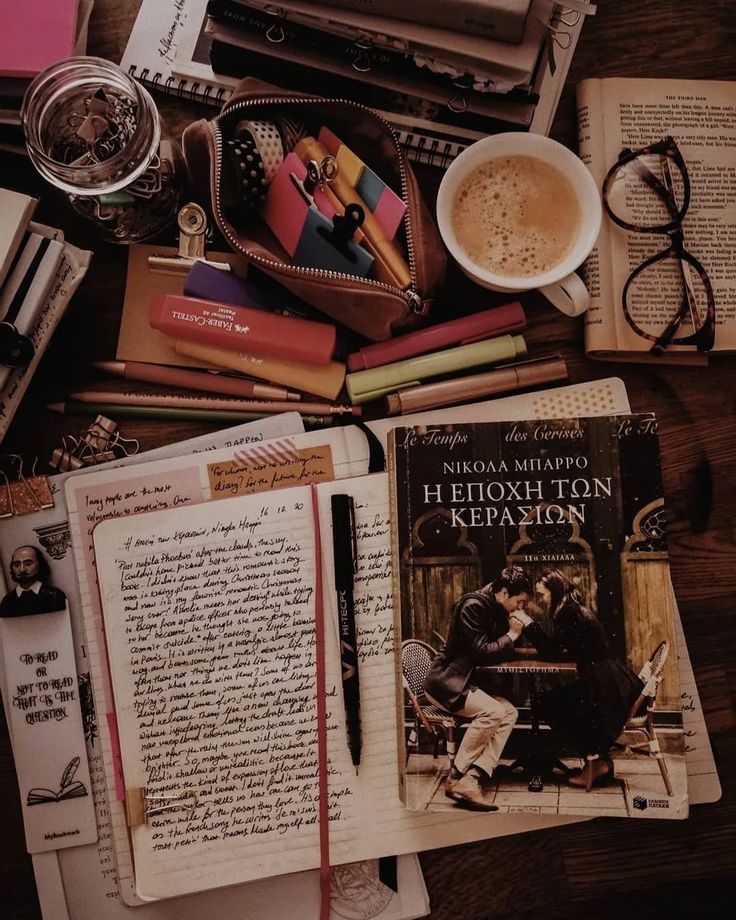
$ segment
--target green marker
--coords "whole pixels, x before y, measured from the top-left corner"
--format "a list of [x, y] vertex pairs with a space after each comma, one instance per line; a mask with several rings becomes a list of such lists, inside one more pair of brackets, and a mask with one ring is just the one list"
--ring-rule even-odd
[[[218, 410], [125, 405], [111, 403], [68, 400], [66, 402], [47, 405], [49, 410], [65, 414], [105, 415], [110, 418], [153, 419], [186, 421], [208, 423], [226, 423], [235, 424], [257, 420], [279, 414], [272, 412], [245, 412], [229, 410]], [[302, 418], [305, 426], [326, 427], [334, 424], [335, 416], [305, 415]]]
[[375, 368], [356, 372], [346, 375], [345, 382], [350, 399], [353, 404], [361, 404], [408, 386], [415, 385], [426, 378], [483, 365], [492, 365], [516, 362], [527, 355], [526, 342], [521, 335], [505, 335], [420, 356]]

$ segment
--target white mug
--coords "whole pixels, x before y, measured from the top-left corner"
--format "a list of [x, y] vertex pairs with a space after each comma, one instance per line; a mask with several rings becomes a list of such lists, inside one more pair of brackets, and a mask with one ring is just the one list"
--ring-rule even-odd
[[[487, 137], [466, 148], [449, 166], [439, 186], [436, 212], [439, 231], [447, 248], [464, 273], [479, 285], [492, 290], [510, 294], [537, 289], [562, 312], [570, 316], [579, 316], [589, 307], [590, 295], [575, 271], [589, 255], [596, 242], [601, 225], [602, 211], [599, 191], [588, 169], [578, 157], [566, 147], [542, 135], [510, 132]], [[563, 260], [546, 272], [532, 276], [499, 275], [472, 261], [457, 240], [452, 224], [452, 210], [457, 190], [469, 173], [485, 162], [506, 156], [528, 156], [549, 164], [561, 172], [571, 184], [580, 208], [580, 223], [576, 237]]]

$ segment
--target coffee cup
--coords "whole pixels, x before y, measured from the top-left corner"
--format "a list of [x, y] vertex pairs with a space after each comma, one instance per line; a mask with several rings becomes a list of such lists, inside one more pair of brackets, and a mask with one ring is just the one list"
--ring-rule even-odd
[[599, 233], [602, 213], [599, 191], [586, 166], [571, 150], [540, 134], [504, 133], [484, 138], [465, 149], [449, 166], [440, 184], [437, 201], [437, 223], [445, 245], [463, 272], [479, 285], [494, 291], [511, 294], [537, 289], [565, 315], [578, 316], [589, 307], [590, 295], [575, 271], [592, 251]]

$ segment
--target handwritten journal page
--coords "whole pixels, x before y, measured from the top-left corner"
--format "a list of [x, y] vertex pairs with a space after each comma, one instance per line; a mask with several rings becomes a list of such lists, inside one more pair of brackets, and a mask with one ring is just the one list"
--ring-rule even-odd
[[[122, 898], [128, 904], [140, 904], [135, 892], [135, 873], [122, 803], [124, 796], [113, 702], [108, 671], [97, 583], [92, 535], [95, 526], [103, 520], [169, 507], [190, 506], [215, 499], [291, 485], [354, 475], [367, 470], [368, 452], [364, 435], [353, 426], [329, 431], [316, 431], [267, 441], [237, 449], [211, 451], [194, 457], [185, 456], [71, 477], [66, 484], [69, 524], [77, 569], [91, 681], [97, 713], [97, 725], [108, 794], [108, 811]], [[189, 514], [195, 521], [200, 509], [190, 508]]]
[[310, 489], [303, 487], [200, 506], [195, 522], [188, 509], [173, 509], [100, 524], [94, 536], [110, 666], [115, 697], [126, 789], [143, 787], [148, 796], [195, 793], [180, 809], [149, 815], [147, 822], [131, 830], [140, 896], [166, 897], [313, 867], [319, 856], [318, 825], [315, 588], [315, 541]]

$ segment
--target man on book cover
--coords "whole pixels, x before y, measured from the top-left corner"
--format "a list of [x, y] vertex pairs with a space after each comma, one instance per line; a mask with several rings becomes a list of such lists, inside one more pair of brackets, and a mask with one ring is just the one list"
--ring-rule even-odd
[[43, 553], [34, 545], [25, 545], [15, 549], [11, 559], [10, 574], [17, 586], [7, 594], [0, 603], [0, 617], [15, 617], [46, 613], [62, 610], [66, 607], [66, 595], [62, 590], [47, 583], [50, 576], [50, 567]]
[[518, 716], [517, 708], [506, 699], [482, 690], [473, 679], [476, 666], [497, 664], [513, 657], [515, 644], [522, 634], [523, 622], [513, 614], [523, 609], [531, 593], [531, 585], [524, 571], [516, 565], [503, 570], [494, 582], [463, 596], [456, 606], [446, 644], [434, 660], [424, 683], [426, 695], [446, 710], [471, 721], [465, 732], [445, 787], [446, 794], [467, 807], [489, 811], [497, 809], [486, 799], [484, 789], [491, 777]]

